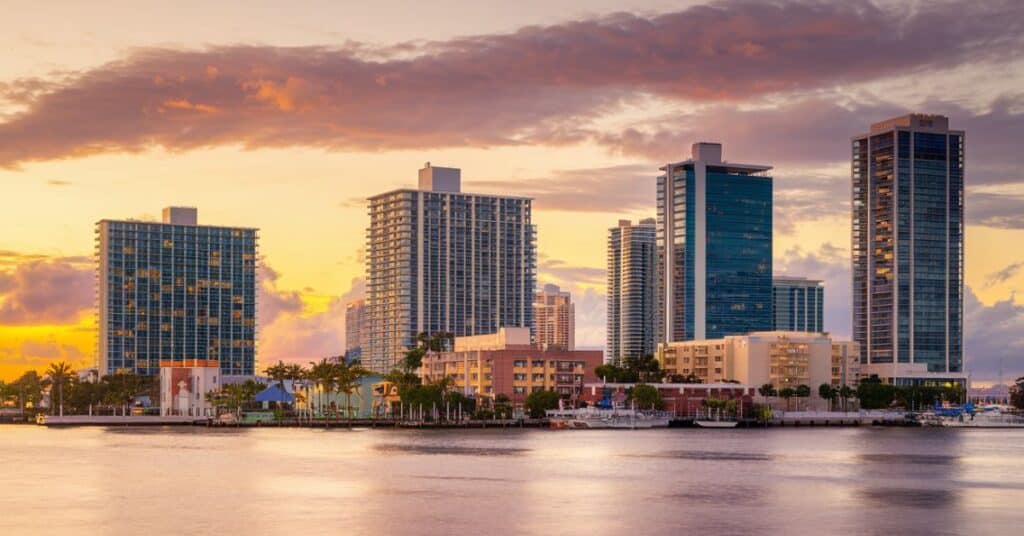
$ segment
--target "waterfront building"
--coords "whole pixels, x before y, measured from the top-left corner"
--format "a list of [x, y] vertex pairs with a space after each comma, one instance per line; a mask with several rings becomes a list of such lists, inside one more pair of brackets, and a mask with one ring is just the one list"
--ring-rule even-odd
[[163, 366], [159, 368], [160, 402], [161, 415], [169, 415], [207, 417], [216, 417], [216, 407], [204, 396], [209, 392], [219, 390], [224, 382], [224, 377], [220, 372], [220, 368], [214, 364], [208, 363], [197, 366]]
[[542, 348], [575, 350], [575, 310], [570, 293], [561, 291], [557, 285], [549, 284], [544, 286], [542, 290], [536, 293], [533, 308], [535, 327], [535, 343]]
[[[753, 417], [752, 411], [758, 386], [732, 383], [691, 384], [687, 383], [656, 383], [651, 385], [657, 389], [664, 403], [664, 410], [678, 417], [693, 417], [705, 409], [704, 400], [736, 400], [739, 406], [738, 410], [746, 417]], [[584, 384], [582, 400], [592, 405], [608, 400], [614, 405], [618, 403], [628, 408], [627, 393], [637, 384], [629, 383], [617, 383], [595, 382]]]
[[898, 384], [965, 382], [962, 328], [963, 294], [964, 132], [950, 129], [946, 116], [910, 114], [871, 125], [870, 132], [852, 139], [852, 223], [853, 335], [860, 346], [864, 374], [877, 374], [885, 381]]
[[350, 393], [332, 389], [325, 389], [324, 385], [311, 382], [303, 382], [296, 386], [302, 395], [298, 398], [297, 409], [304, 411], [311, 411], [316, 417], [329, 416], [349, 417], [359, 419], [375, 418], [390, 416], [392, 406], [400, 401], [396, 385], [379, 375], [372, 374], [359, 379]]
[[770, 383], [778, 390], [807, 384], [815, 394], [820, 384], [833, 384], [832, 341], [828, 335], [821, 333], [775, 331], [751, 333], [747, 335], [729, 336], [719, 339], [665, 343], [660, 345], [656, 357], [665, 374], [687, 377], [693, 375], [704, 383], [720, 383], [736, 381], [742, 384], [759, 386]]
[[772, 329], [772, 179], [768, 174], [769, 166], [722, 161], [722, 146], [717, 143], [697, 143], [692, 146], [692, 158], [663, 166], [663, 173], [657, 180], [658, 318], [658, 341], [665, 342], [711, 339]]
[[772, 314], [774, 331], [791, 331], [824, 332], [823, 316], [824, 312], [824, 283], [819, 280], [813, 280], [800, 277], [791, 277], [775, 276], [772, 281]]
[[254, 375], [255, 367], [257, 229], [251, 228], [198, 225], [196, 208], [171, 207], [164, 210], [162, 223], [127, 220], [103, 220], [97, 223], [98, 287], [99, 312], [98, 327], [99, 375], [130, 373], [148, 376], [158, 375], [163, 367], [214, 367], [223, 375]]
[[655, 325], [657, 316], [656, 283], [657, 260], [656, 237], [656, 221], [650, 217], [634, 225], [628, 220], [620, 220], [618, 226], [609, 229], [607, 252], [607, 339], [606, 353], [610, 361], [617, 362], [626, 358], [637, 358], [652, 354], [656, 350]]
[[832, 340], [832, 385], [835, 387], [840, 387], [844, 385], [852, 388], [856, 388], [861, 378], [860, 347], [859, 343], [854, 341]]
[[449, 378], [453, 381], [452, 389], [470, 397], [492, 398], [503, 394], [509, 397], [514, 405], [521, 406], [529, 393], [543, 390], [557, 392], [565, 400], [578, 400], [584, 382], [597, 382], [595, 368], [603, 363], [603, 353], [598, 350], [579, 350], [545, 349], [531, 343], [529, 328], [500, 328], [497, 333], [455, 338], [453, 351], [426, 354], [419, 376], [426, 382]]
[[407, 349], [415, 346], [417, 334], [451, 333], [458, 336], [492, 333], [503, 327], [523, 327], [532, 329], [536, 270], [535, 227], [531, 220], [532, 200], [522, 197], [462, 193], [460, 169], [430, 166], [429, 162], [419, 173], [419, 188], [395, 190], [369, 198], [370, 225], [367, 232], [367, 317], [364, 365], [377, 372], [387, 372], [397, 364]]
[[363, 348], [365, 339], [366, 321], [366, 308], [365, 299], [358, 299], [346, 304], [345, 319], [345, 328], [346, 338], [344, 360], [349, 363], [362, 360]]

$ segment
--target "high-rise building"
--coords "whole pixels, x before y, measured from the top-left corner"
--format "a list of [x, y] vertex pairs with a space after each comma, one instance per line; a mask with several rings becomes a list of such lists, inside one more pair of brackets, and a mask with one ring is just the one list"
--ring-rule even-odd
[[575, 350], [575, 311], [570, 292], [562, 292], [557, 285], [547, 284], [541, 291], [537, 292], [533, 305], [536, 345], [543, 349]]
[[772, 325], [772, 178], [767, 174], [771, 166], [733, 163], [722, 161], [722, 145], [715, 143], [697, 143], [692, 146], [692, 159], [665, 165], [657, 181], [658, 313], [658, 340], [667, 342], [708, 339], [770, 330]]
[[345, 345], [345, 361], [350, 363], [357, 360], [361, 362], [362, 358], [365, 335], [366, 321], [366, 308], [365, 299], [358, 299], [346, 304], [345, 319], [346, 347]]
[[376, 371], [386, 372], [396, 365], [407, 349], [414, 346], [417, 334], [446, 332], [458, 336], [494, 333], [503, 327], [533, 327], [533, 306], [536, 272], [535, 227], [531, 221], [532, 199], [522, 197], [461, 193], [459, 168], [432, 167], [429, 163], [419, 173], [419, 189], [398, 189], [369, 198], [370, 225], [367, 231], [367, 323], [364, 365]]
[[773, 289], [773, 331], [824, 332], [823, 318], [824, 310], [824, 283], [819, 280], [813, 280], [800, 277], [789, 277], [777, 276], [772, 279]]
[[101, 375], [123, 372], [157, 376], [161, 368], [218, 367], [221, 375], [254, 375], [255, 367], [257, 229], [198, 225], [196, 208], [171, 207], [164, 210], [162, 223], [125, 220], [103, 220], [97, 223], [97, 238], [99, 301], [99, 371]]
[[865, 374], [876, 374], [890, 382], [906, 384], [939, 381], [963, 381], [962, 315], [963, 303], [963, 249], [964, 131], [950, 130], [945, 116], [912, 114], [873, 124], [869, 133], [852, 138], [852, 227], [853, 337], [859, 344]]
[[656, 221], [651, 217], [634, 225], [628, 220], [620, 220], [618, 227], [609, 228], [607, 260], [607, 339], [606, 357], [611, 361], [617, 362], [625, 358], [637, 358], [654, 353], [656, 347], [655, 328], [657, 303], [656, 298]]

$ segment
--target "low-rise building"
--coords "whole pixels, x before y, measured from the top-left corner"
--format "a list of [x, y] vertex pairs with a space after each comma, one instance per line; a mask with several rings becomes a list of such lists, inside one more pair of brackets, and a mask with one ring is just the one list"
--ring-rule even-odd
[[[678, 417], [694, 417], [704, 406], [704, 401], [713, 399], [722, 400], [736, 400], [740, 406], [736, 409], [744, 416], [750, 416], [757, 390], [756, 386], [731, 383], [655, 383], [650, 385], [658, 390], [664, 403], [664, 410]], [[629, 383], [610, 383], [597, 382], [585, 384], [581, 399], [589, 404], [596, 404], [607, 398], [626, 407], [629, 405], [626, 401], [627, 392], [637, 384]]]
[[492, 398], [503, 394], [508, 396], [515, 405], [521, 405], [531, 392], [544, 390], [557, 392], [566, 400], [577, 400], [585, 382], [597, 382], [595, 368], [603, 363], [603, 352], [598, 350], [581, 350], [545, 349], [531, 343], [529, 328], [501, 328], [497, 333], [455, 338], [453, 352], [427, 353], [423, 360], [420, 376], [426, 382], [449, 378], [453, 383], [451, 388], [470, 397]]
[[[740, 384], [758, 386], [771, 383], [777, 390], [807, 385], [815, 392], [820, 384], [833, 384], [833, 340], [825, 333], [772, 331], [751, 333], [747, 335], [728, 336], [721, 339], [674, 342], [660, 345], [656, 357], [666, 374], [697, 378], [703, 383], [739, 382]], [[840, 365], [840, 380], [847, 378], [851, 375]]]
[[160, 363], [159, 371], [160, 385], [160, 401], [161, 415], [173, 415], [207, 417], [216, 416], [216, 408], [207, 400], [206, 393], [220, 389], [223, 380], [219, 361], [192, 360], [187, 366], [182, 366], [177, 362]]

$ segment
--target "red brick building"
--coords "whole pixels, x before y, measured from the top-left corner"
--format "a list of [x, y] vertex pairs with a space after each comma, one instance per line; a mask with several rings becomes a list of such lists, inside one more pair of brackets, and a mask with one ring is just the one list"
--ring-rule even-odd
[[[736, 400], [741, 406], [743, 415], [749, 415], [755, 401], [756, 387], [731, 383], [693, 384], [667, 383], [656, 384], [649, 384], [657, 388], [665, 404], [665, 410], [679, 417], [693, 417], [702, 406], [705, 399]], [[627, 390], [637, 384], [617, 383], [587, 382], [584, 387], [581, 399], [589, 404], [596, 404], [607, 396], [616, 402], [625, 400]]]

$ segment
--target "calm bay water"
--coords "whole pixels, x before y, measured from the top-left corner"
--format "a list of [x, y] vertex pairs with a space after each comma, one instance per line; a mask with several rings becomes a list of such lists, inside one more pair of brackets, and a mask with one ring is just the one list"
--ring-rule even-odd
[[33, 426], [0, 426], [0, 534], [398, 534], [450, 533], [469, 534], [677, 534], [689, 529], [708, 534], [957, 534], [1018, 533], [1024, 520], [1024, 430], [937, 430], [882, 428], [735, 430], [570, 431], [522, 430], [436, 431], [164, 428], [84, 428], [50, 429]]

